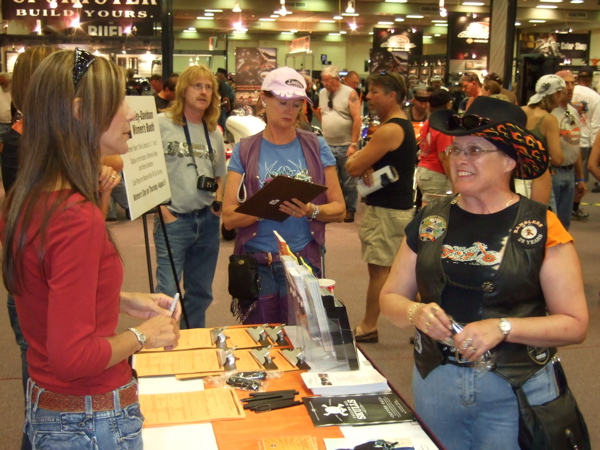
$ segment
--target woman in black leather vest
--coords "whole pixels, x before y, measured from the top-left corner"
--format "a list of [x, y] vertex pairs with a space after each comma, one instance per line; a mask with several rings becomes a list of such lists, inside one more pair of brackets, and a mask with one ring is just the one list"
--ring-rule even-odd
[[[587, 330], [588, 316], [579, 261], [571, 237], [555, 216], [541, 204], [520, 196], [510, 190], [510, 177], [533, 179], [544, 173], [548, 164], [547, 152], [536, 138], [525, 130], [526, 116], [519, 107], [488, 97], [478, 97], [462, 118], [445, 109], [430, 116], [431, 128], [457, 137], [447, 151], [455, 196], [432, 202], [420, 212], [406, 229], [406, 235], [380, 298], [381, 312], [400, 327], [415, 325], [415, 367], [413, 377], [413, 390], [416, 411], [448, 449], [518, 449], [518, 407], [511, 385], [522, 384], [531, 404], [542, 404], [555, 398], [558, 393], [550, 359], [558, 347], [582, 342]], [[422, 302], [415, 302], [418, 292]]]

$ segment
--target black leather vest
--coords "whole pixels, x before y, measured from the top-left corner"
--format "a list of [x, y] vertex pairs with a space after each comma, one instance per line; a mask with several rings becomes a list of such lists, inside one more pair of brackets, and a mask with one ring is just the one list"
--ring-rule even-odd
[[[547, 312], [539, 276], [544, 256], [548, 230], [545, 205], [521, 197], [518, 212], [498, 271], [480, 286], [482, 318], [523, 317], [545, 316]], [[442, 268], [441, 252], [449, 222], [450, 207], [454, 199], [449, 197], [431, 203], [425, 207], [422, 221], [420, 225], [416, 269], [419, 292], [424, 303], [441, 303], [441, 294], [448, 280]], [[540, 348], [514, 343], [502, 342], [491, 350], [494, 355], [496, 373], [513, 385], [520, 385], [547, 363], [556, 352], [556, 348]], [[417, 330], [414, 356], [417, 369], [423, 378], [439, 365], [446, 363], [444, 353], [441, 349], [443, 345]]]

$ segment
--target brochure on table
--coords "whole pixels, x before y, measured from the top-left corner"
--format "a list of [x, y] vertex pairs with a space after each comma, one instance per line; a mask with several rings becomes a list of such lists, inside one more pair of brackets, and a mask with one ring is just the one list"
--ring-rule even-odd
[[316, 367], [327, 364], [330, 370], [358, 370], [359, 366], [356, 348], [345, 305], [328, 290], [320, 287], [318, 279], [312, 274], [309, 266], [305, 265], [301, 258], [297, 258], [290, 250], [285, 241], [278, 233], [274, 232], [278, 241], [280, 257], [285, 270], [288, 294], [288, 300], [295, 315], [295, 322], [298, 326], [297, 331], [298, 348], [302, 348], [306, 364], [313, 370], [323, 370]]

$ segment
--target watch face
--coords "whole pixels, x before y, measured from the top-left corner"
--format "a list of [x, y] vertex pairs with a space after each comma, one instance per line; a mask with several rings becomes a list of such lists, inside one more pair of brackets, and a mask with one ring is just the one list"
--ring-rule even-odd
[[506, 334], [511, 331], [512, 325], [511, 323], [505, 320], [503, 321], [501, 321], [499, 325], [500, 329]]

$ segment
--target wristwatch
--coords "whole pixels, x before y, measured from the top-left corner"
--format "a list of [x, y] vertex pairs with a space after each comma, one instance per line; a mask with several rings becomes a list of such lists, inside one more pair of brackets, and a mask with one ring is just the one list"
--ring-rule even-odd
[[138, 353], [144, 349], [146, 344], [147, 339], [145, 335], [138, 330], [134, 328], [128, 328], [128, 331], [131, 331], [136, 337], [139, 343], [141, 344], [141, 348], [134, 353]]
[[220, 212], [222, 208], [222, 202], [220, 201], [215, 200], [212, 204], [212, 208], [214, 212]]
[[503, 334], [504, 335], [503, 340], [506, 340], [512, 329], [512, 324], [505, 318], [501, 318], [499, 324], [498, 322], [498, 327]]

